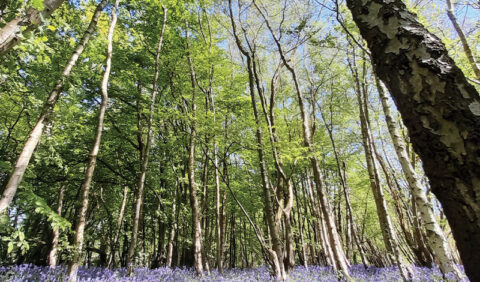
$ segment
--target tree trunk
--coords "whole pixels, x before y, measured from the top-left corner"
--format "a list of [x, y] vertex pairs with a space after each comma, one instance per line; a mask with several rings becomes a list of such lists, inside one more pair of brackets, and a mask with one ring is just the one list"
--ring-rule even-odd
[[[138, 187], [134, 219], [132, 227], [132, 236], [128, 251], [127, 262], [127, 275], [132, 276], [136, 252], [138, 233], [143, 203], [144, 190], [146, 174], [148, 165], [149, 153], [152, 141], [153, 133], [153, 120], [156, 98], [158, 91], [158, 83], [160, 63], [160, 55], [163, 45], [163, 39], [165, 31], [167, 18], [167, 8], [162, 5], [163, 13], [163, 21], [159, 39], [157, 44], [155, 62], [155, 70], [153, 82], [153, 89], [151, 97], [149, 113], [147, 139], [144, 147], [140, 146], [141, 152], [140, 151], [141, 163], [138, 179]], [[141, 95], [141, 90], [138, 94]], [[140, 134], [142, 134], [139, 127]]]
[[[220, 179], [219, 174], [217, 144], [216, 137], [214, 134], [213, 139], [213, 158], [215, 172], [214, 170], [215, 183], [216, 215], [216, 256], [217, 268], [219, 273], [222, 273], [223, 269], [223, 253], [222, 232], [221, 196]], [[213, 116], [213, 122], [215, 125], [216, 117], [216, 113], [215, 108], [214, 97], [211, 95], [210, 97]]]
[[32, 7], [28, 8], [25, 13], [21, 12], [21, 14], [6, 24], [0, 31], [0, 58], [4, 55], [12, 48], [21, 42], [22, 38], [26, 36], [30, 32], [37, 28], [43, 21], [45, 19], [49, 18], [51, 15], [65, 0], [43, 0], [43, 9], [44, 10], [40, 11]]
[[317, 189], [318, 196], [320, 201], [320, 206], [325, 220], [328, 239], [333, 252], [333, 258], [335, 261], [335, 269], [339, 270], [347, 280], [351, 280], [349, 272], [348, 265], [339, 236], [336, 229], [335, 222], [332, 216], [331, 209], [328, 203], [325, 193], [322, 180], [322, 176], [318, 160], [314, 155], [311, 130], [309, 122], [309, 117], [306, 111], [303, 97], [296, 74], [295, 69], [290, 64], [286, 57], [282, 47], [269, 22], [265, 15], [255, 2], [252, 2], [264, 20], [274, 40], [283, 63], [292, 76], [299, 104], [302, 121], [302, 126], [304, 142], [304, 146], [307, 148], [310, 155], [310, 159], [313, 170], [314, 178]]
[[235, 22], [233, 16], [231, 0], [229, 0], [229, 11], [234, 35], [237, 46], [240, 51], [247, 59], [247, 67], [249, 86], [249, 90], [256, 128], [256, 133], [257, 151], [259, 158], [259, 162], [262, 185], [264, 194], [265, 214], [272, 239], [272, 250], [268, 250], [271, 264], [275, 277], [282, 280], [286, 279], [286, 275], [283, 263], [283, 254], [282, 245], [279, 234], [278, 226], [275, 222], [275, 217], [273, 209], [272, 196], [270, 192], [271, 188], [269, 184], [267, 168], [266, 167], [263, 140], [260, 120], [258, 110], [256, 105], [255, 90], [255, 83], [253, 65], [253, 57], [251, 53], [244, 48], [237, 34]]
[[6, 209], [13, 199], [13, 198], [20, 183], [31, 158], [34, 150], [39, 142], [45, 126], [48, 121], [56, 103], [58, 100], [66, 82], [70, 75], [72, 70], [90, 38], [95, 30], [98, 20], [103, 9], [107, 2], [107, 0], [102, 0], [96, 8], [89, 25], [75, 49], [75, 50], [63, 71], [61, 77], [56, 83], [49, 96], [34, 127], [30, 132], [29, 136], [18, 158], [14, 169], [0, 199], [0, 214]]
[[308, 271], [308, 259], [306, 249], [306, 245], [304, 237], [304, 219], [302, 216], [302, 211], [298, 197], [298, 193], [296, 187], [294, 187], [295, 198], [297, 207], [297, 222], [299, 230], [301, 250], [301, 258], [303, 261], [303, 265]]
[[391, 114], [390, 107], [385, 91], [384, 85], [377, 79], [376, 81], [379, 95], [382, 105], [388, 129], [399, 161], [403, 171], [414, 197], [418, 212], [425, 225], [427, 236], [428, 244], [434, 253], [434, 256], [438, 259], [440, 268], [443, 274], [451, 272], [459, 279], [461, 274], [451, 258], [451, 255], [448, 248], [448, 244], [434, 214], [433, 208], [427, 198], [426, 194], [414, 169], [409, 160], [405, 145], [401, 137]]
[[124, 186], [122, 202], [121, 203], [120, 209], [117, 221], [117, 229], [115, 233], [113, 243], [112, 243], [110, 255], [107, 264], [107, 268], [108, 268], [112, 265], [115, 255], [120, 233], [123, 220], [125, 211], [125, 207], [127, 202], [128, 186]]
[[373, 140], [369, 126], [366, 92], [365, 77], [366, 68], [364, 62], [363, 73], [363, 80], [361, 83], [354, 56], [353, 59], [353, 63], [349, 63], [350, 68], [355, 80], [355, 87], [359, 109], [362, 138], [362, 143], [364, 148], [367, 167], [371, 189], [374, 196], [378, 218], [382, 233], [384, 243], [391, 260], [399, 269], [404, 281], [409, 281], [412, 277], [412, 272], [405, 266], [398, 244], [398, 239], [394, 230], [391, 218], [388, 211], [388, 207], [380, 181], [378, 170], [376, 166], [373, 154]]
[[[81, 204], [78, 210], [78, 217], [76, 222], [74, 247], [75, 247], [74, 255], [68, 266], [68, 273], [69, 281], [76, 281], [78, 268], [82, 261], [82, 253], [84, 234], [86, 219], [85, 215], [88, 209], [89, 193], [91, 183], [96, 165], [96, 161], [100, 147], [103, 128], [104, 118], [108, 103], [108, 84], [111, 68], [111, 63], [114, 31], [117, 20], [116, 11], [118, 7], [119, 0], [116, 0], [114, 8], [112, 10], [112, 20], [108, 32], [108, 36], [107, 52], [104, 75], [101, 84], [101, 102], [99, 110], [95, 139], [89, 157], [89, 161], [86, 170], [83, 184], [81, 190]], [[97, 12], [102, 10], [97, 7]]]
[[477, 264], [480, 259], [480, 201], [476, 195], [480, 195], [480, 152], [478, 148], [480, 141], [480, 96], [473, 86], [468, 83], [464, 75], [451, 58], [441, 41], [422, 26], [401, 0], [388, 1], [384, 0], [364, 1], [348, 0], [347, 4], [360, 31], [371, 51], [376, 73], [386, 85], [393, 97], [409, 133], [414, 149], [421, 158], [425, 172], [430, 181], [432, 191], [441, 202], [457, 243], [466, 272], [472, 281], [480, 280], [480, 269]]
[[447, 9], [447, 13], [448, 17], [452, 23], [453, 26], [459, 37], [463, 47], [465, 54], [476, 77], [480, 84], [480, 69], [475, 59], [475, 57], [464, 33], [462, 29], [458, 23], [454, 13], [454, 8], [453, 4], [450, 0], [446, 0]]
[[192, 107], [192, 120], [190, 138], [188, 164], [188, 173], [190, 197], [192, 212], [193, 235], [194, 255], [194, 264], [197, 275], [202, 276], [203, 272], [202, 255], [202, 237], [201, 212], [197, 195], [197, 189], [195, 179], [195, 146], [197, 130], [196, 127], [196, 76], [190, 52], [189, 39], [188, 23], [185, 19], [186, 31], [186, 39], [187, 57], [190, 70], [192, 93], [191, 103]]
[[[166, 266], [170, 268], [172, 264], [173, 254], [174, 240], [176, 232], [177, 226], [178, 211], [177, 207], [177, 203], [178, 185], [177, 186], [174, 193], [172, 205], [172, 216], [171, 229], [169, 235], [168, 244], [167, 259]], [[178, 179], [177, 181], [177, 185], [179, 183]]]
[[[57, 249], [60, 232], [59, 228], [55, 228], [53, 231], [52, 245], [49, 253], [48, 260], [50, 269], [51, 268], [55, 268], [57, 264]], [[60, 190], [58, 200], [57, 209], [57, 213], [60, 217], [62, 213], [63, 201], [64, 195], [65, 185], [62, 184]]]

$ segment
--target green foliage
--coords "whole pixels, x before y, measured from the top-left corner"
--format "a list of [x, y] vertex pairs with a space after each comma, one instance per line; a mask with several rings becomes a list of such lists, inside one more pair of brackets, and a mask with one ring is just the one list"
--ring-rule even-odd
[[51, 225], [52, 229], [59, 229], [64, 231], [69, 229], [71, 227], [71, 223], [66, 219], [60, 216], [54, 211], [51, 209], [44, 199], [35, 194], [31, 190], [26, 190], [19, 193], [19, 198], [28, 205], [34, 208], [34, 212], [40, 215], [45, 216]]
[[[187, 168], [192, 126], [196, 124], [195, 179], [202, 210], [205, 245], [216, 246], [214, 140], [216, 144], [222, 203], [225, 195], [226, 229], [229, 233], [225, 244], [231, 247], [234, 236], [256, 266], [263, 263], [260, 245], [253, 230], [227, 188], [229, 186], [266, 237], [265, 202], [272, 199], [265, 199], [258, 156], [257, 124], [254, 118], [245, 58], [238, 51], [233, 38], [225, 1], [135, 1], [121, 1], [118, 24], [114, 34], [112, 68], [108, 89], [109, 98], [101, 144], [90, 193], [85, 242], [89, 242], [88, 247], [111, 251], [114, 233], [119, 232], [117, 250], [124, 250], [132, 236], [131, 231], [141, 158], [141, 143], [145, 143], [155, 67], [155, 53], [163, 20], [162, 4], [168, 8], [167, 24], [159, 66], [159, 91], [154, 112], [152, 145], [147, 172], [141, 230], [142, 256], [153, 259], [160, 244], [165, 248], [172, 226], [178, 225], [175, 241], [177, 255], [189, 254], [192, 247], [192, 229], [189, 184]], [[322, 245], [314, 228], [317, 220], [308, 190], [310, 186], [314, 204], [318, 195], [312, 179], [311, 156], [317, 157], [323, 177], [323, 187], [331, 205], [341, 211], [344, 225], [346, 207], [337, 161], [345, 165], [354, 218], [363, 239], [368, 238], [379, 250], [384, 250], [376, 209], [367, 174], [359, 124], [354, 80], [348, 65], [354, 53], [361, 64], [363, 55], [350, 36], [363, 43], [345, 5], [339, 6], [343, 27], [334, 21], [336, 15], [314, 1], [265, 1], [256, 1], [266, 10], [290, 63], [295, 68], [313, 133], [311, 151], [305, 146], [299, 102], [291, 74], [281, 62], [277, 47], [264, 22], [252, 5], [241, 6], [242, 15], [234, 19], [243, 23], [241, 42], [246, 46], [247, 38], [254, 52], [260, 88], [264, 90], [266, 113], [274, 117], [275, 141], [270, 140], [268, 124], [257, 89], [254, 94], [258, 111], [266, 169], [272, 190], [278, 188], [280, 179], [273, 154], [275, 150], [286, 174], [292, 182], [297, 196], [292, 213], [295, 217], [294, 234], [300, 236], [299, 220], [302, 226], [306, 243], [318, 253]], [[87, 161], [94, 140], [101, 94], [100, 84], [105, 66], [107, 37], [111, 9], [109, 5], [100, 18], [97, 28], [75, 66], [47, 123], [43, 137], [36, 149], [9, 214], [0, 218], [0, 263], [12, 263], [17, 259], [45, 265], [52, 229], [60, 229], [60, 258], [70, 259], [75, 249], [68, 243], [72, 233]], [[10, 53], [2, 57], [0, 65], [0, 183], [6, 183], [25, 140], [35, 123], [54, 84], [60, 77], [66, 63], [89, 23], [97, 1], [65, 2], [50, 20], [29, 35]], [[371, 67], [367, 61], [365, 76], [372, 131], [378, 151], [391, 162], [404, 201], [410, 195], [393, 152], [374, 87]], [[439, 33], [462, 69], [472, 78], [472, 73], [456, 37], [449, 28]], [[0, 20], [0, 27], [27, 6], [43, 10], [43, 0], [9, 1]], [[428, 7], [411, 6], [422, 16], [421, 21], [437, 29], [444, 26], [430, 19]], [[60, 185], [66, 185], [63, 216], [56, 213]], [[117, 223], [125, 185], [128, 189], [124, 219], [119, 229]], [[191, 55], [197, 80], [192, 84], [187, 52]], [[480, 31], [473, 30], [469, 39], [478, 50]], [[278, 67], [279, 72], [274, 95], [271, 99], [271, 80]], [[186, 47], [185, 20], [189, 23], [190, 49]], [[197, 117], [192, 114], [193, 90], [196, 94]], [[435, 17], [443, 13], [440, 6], [432, 3]], [[100, 257], [96, 253], [91, 260], [99, 264]], [[400, 218], [392, 208], [394, 223]], [[121, 266], [116, 253], [114, 267]], [[386, 191], [389, 205], [394, 201]], [[212, 246], [207, 256], [215, 254]], [[163, 242], [159, 239], [164, 227]], [[31, 254], [41, 254], [41, 259]]]

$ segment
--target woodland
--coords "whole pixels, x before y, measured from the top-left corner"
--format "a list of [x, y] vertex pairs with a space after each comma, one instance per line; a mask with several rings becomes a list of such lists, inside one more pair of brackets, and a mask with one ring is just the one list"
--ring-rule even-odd
[[8, 281], [480, 281], [480, 64], [480, 2], [473, 0], [25, 0], [0, 0], [0, 280]]

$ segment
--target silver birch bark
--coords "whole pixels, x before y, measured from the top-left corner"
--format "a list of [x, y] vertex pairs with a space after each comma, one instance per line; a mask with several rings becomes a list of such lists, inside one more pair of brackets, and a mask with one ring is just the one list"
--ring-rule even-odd
[[472, 281], [480, 280], [480, 269], [477, 264], [480, 259], [480, 201], [478, 197], [480, 193], [480, 151], [478, 150], [480, 142], [480, 96], [477, 90], [472, 86], [450, 56], [441, 40], [419, 23], [415, 15], [408, 11], [404, 2], [400, 0], [368, 0], [364, 1], [347, 0], [347, 4], [357, 25], [371, 52], [375, 71], [380, 79], [384, 82], [392, 96], [407, 128], [414, 149], [421, 159], [425, 173], [430, 181], [432, 191], [441, 202], [456, 241], [467, 274]]

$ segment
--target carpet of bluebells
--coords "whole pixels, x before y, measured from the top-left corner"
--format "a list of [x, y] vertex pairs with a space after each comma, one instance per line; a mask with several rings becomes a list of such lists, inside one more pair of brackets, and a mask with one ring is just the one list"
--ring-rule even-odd
[[[78, 281], [275, 281], [266, 267], [260, 267], [252, 269], [235, 269], [225, 270], [223, 274], [213, 271], [209, 275], [205, 275], [200, 278], [195, 275], [193, 269], [185, 268], [161, 268], [155, 269], [139, 268], [135, 269], [134, 277], [126, 277], [126, 269], [116, 269], [112, 270], [101, 268], [92, 267], [88, 268], [80, 268], [78, 274]], [[26, 264], [15, 266], [0, 267], [0, 281], [66, 281], [66, 267], [60, 266], [55, 269]], [[358, 265], [351, 268], [351, 274], [355, 281], [401, 281], [401, 277], [398, 269], [394, 267], [382, 268], [370, 267], [366, 268], [362, 266]], [[308, 269], [298, 266], [289, 275], [291, 281], [339, 281], [330, 267], [309, 266]], [[445, 281], [437, 268], [428, 268], [414, 267], [415, 277], [414, 281]], [[453, 277], [447, 277], [447, 281], [454, 281]], [[465, 277], [462, 281], [469, 281]]]

